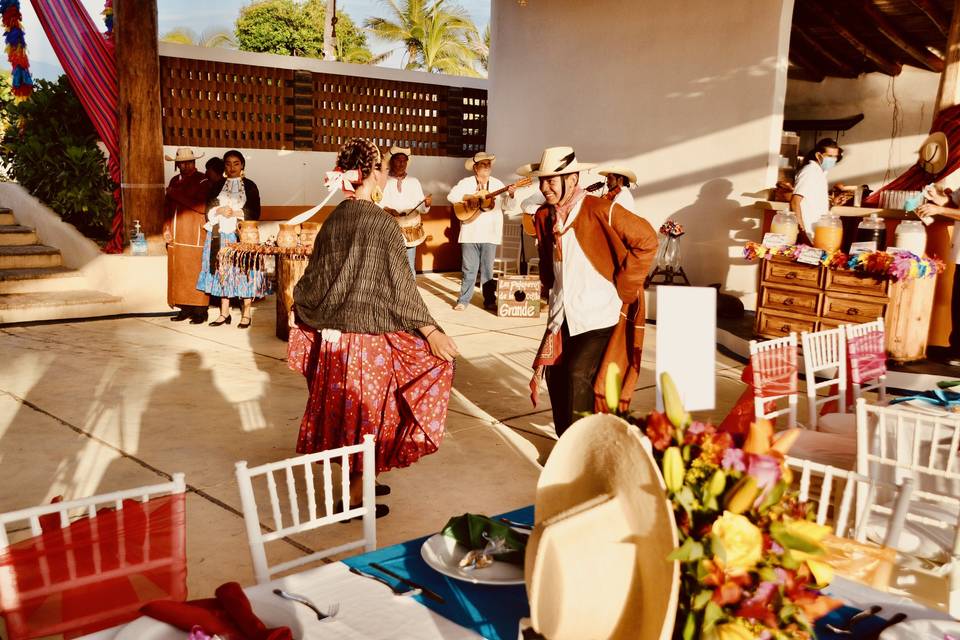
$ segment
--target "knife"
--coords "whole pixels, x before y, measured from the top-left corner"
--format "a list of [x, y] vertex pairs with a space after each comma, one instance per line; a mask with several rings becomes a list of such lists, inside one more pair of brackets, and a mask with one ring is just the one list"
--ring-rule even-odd
[[378, 575], [364, 572], [354, 567], [349, 567], [349, 571], [359, 576], [372, 579], [390, 588], [393, 593], [398, 596], [417, 595], [421, 593], [421, 589], [414, 588], [409, 590], [405, 590], [392, 584], [388, 581]]
[[445, 604], [445, 599], [435, 592], [424, 586], [410, 580], [398, 574], [378, 563], [370, 563], [369, 566], [410, 586], [416, 589], [420, 589], [423, 595], [432, 599], [441, 604]]

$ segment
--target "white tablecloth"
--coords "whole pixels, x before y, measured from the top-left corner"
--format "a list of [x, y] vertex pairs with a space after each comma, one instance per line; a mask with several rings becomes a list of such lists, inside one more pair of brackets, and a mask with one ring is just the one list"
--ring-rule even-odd
[[[289, 626], [296, 640], [324, 639], [429, 640], [476, 640], [482, 637], [476, 633], [440, 616], [410, 597], [396, 596], [385, 586], [373, 580], [351, 574], [345, 564], [337, 562], [245, 589], [254, 611], [268, 627]], [[339, 610], [334, 617], [319, 621], [314, 613], [304, 605], [282, 599], [271, 592], [276, 588], [306, 596], [323, 611], [333, 603], [339, 603]], [[115, 640], [124, 628], [116, 627], [86, 636], [82, 640]], [[185, 631], [169, 636], [169, 640], [180, 640], [186, 637]], [[149, 640], [168, 640], [168, 636], [151, 636]]]

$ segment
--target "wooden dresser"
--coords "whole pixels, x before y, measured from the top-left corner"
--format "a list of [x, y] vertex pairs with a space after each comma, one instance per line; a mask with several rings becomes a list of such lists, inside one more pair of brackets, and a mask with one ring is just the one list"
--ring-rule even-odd
[[762, 260], [760, 290], [755, 333], [766, 338], [782, 337], [792, 332], [800, 333], [831, 329], [845, 324], [869, 322], [881, 317], [885, 320], [886, 347], [890, 357], [899, 362], [923, 359], [925, 355], [937, 278], [914, 279], [895, 282], [886, 279], [802, 264], [782, 258]]

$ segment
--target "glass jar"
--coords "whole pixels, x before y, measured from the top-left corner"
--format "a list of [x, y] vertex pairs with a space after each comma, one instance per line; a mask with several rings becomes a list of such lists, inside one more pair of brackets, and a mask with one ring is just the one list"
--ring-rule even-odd
[[829, 253], [835, 252], [841, 248], [843, 233], [842, 223], [838, 215], [830, 213], [825, 213], [814, 225], [814, 236], [813, 241], [814, 247], [827, 251]]
[[656, 265], [661, 269], [667, 271], [677, 271], [680, 266], [680, 246], [679, 237], [668, 235], [662, 237], [658, 252], [656, 259]]
[[786, 244], [791, 245], [795, 245], [797, 240], [799, 227], [796, 215], [791, 211], [780, 211], [773, 217], [770, 229], [770, 233], [779, 234], [783, 235]]
[[925, 252], [926, 238], [926, 231], [923, 224], [918, 220], [903, 220], [897, 227], [895, 231], [895, 243], [897, 248], [909, 251], [919, 257], [923, 256]]
[[882, 251], [886, 249], [886, 226], [883, 220], [875, 213], [864, 218], [859, 224], [854, 240], [855, 243], [871, 242], [874, 246], [874, 251]]

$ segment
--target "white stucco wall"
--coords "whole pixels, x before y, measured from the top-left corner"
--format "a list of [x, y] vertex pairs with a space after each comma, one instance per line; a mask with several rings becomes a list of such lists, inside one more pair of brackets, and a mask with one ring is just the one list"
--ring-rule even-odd
[[[840, 134], [838, 141], [844, 149], [844, 160], [829, 173], [830, 181], [853, 185], [868, 184], [874, 191], [901, 173], [917, 160], [916, 151], [930, 130], [940, 75], [905, 65], [900, 76], [892, 77], [877, 73], [865, 74], [856, 79], [828, 78], [819, 83], [794, 80], [788, 82], [785, 113], [787, 119], [835, 119], [863, 113], [865, 118], [849, 130]], [[801, 134], [801, 154], [815, 144], [814, 131]], [[822, 131], [819, 137], [836, 137], [836, 131]]]
[[488, 147], [499, 156], [502, 176], [523, 163], [536, 161], [545, 146], [572, 145], [582, 161], [625, 163], [637, 172], [640, 184], [633, 190], [639, 212], [656, 227], [668, 217], [684, 223], [688, 234], [682, 239], [683, 264], [695, 285], [723, 282], [725, 290], [742, 295], [746, 304], [752, 307], [756, 288], [756, 267], [740, 260], [742, 241], [759, 237], [757, 211], [747, 206], [755, 199], [744, 195], [774, 185], [786, 82], [786, 60], [793, 0], [654, 0], [642, 3], [625, 3], [613, 0], [530, 0], [525, 8], [513, 0], [493, 0]]

